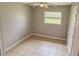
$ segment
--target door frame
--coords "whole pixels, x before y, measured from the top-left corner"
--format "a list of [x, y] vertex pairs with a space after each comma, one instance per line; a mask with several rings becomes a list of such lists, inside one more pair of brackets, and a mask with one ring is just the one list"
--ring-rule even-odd
[[78, 29], [79, 23], [79, 3], [78, 5], [78, 9], [77, 13], [76, 18], [75, 28], [74, 33], [72, 45], [70, 56], [78, 56], [78, 51], [79, 53], [78, 49], [79, 41], [79, 37], [77, 36], [78, 34], [77, 35], [79, 28]]

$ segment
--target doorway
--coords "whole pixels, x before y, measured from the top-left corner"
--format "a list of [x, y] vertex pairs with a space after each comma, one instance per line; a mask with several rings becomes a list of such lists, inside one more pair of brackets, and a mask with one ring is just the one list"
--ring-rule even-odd
[[72, 52], [72, 48], [73, 50], [72, 46], [73, 48], [75, 34], [76, 29], [76, 25], [78, 21], [77, 20], [78, 10], [78, 6], [79, 8], [78, 4], [73, 4], [71, 8], [70, 17], [69, 25], [68, 34], [67, 42], [68, 48], [68, 52], [70, 56]]

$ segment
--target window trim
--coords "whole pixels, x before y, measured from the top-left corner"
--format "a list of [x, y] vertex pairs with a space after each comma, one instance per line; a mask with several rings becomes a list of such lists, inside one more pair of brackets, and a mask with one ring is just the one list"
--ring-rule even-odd
[[[60, 25], [62, 24], [62, 12], [60, 11], [44, 11], [44, 22], [45, 24], [49, 24]], [[58, 13], [57, 12], [61, 14], [60, 20], [60, 24], [56, 23], [51, 22], [53, 23], [46, 23], [45, 20], [45, 12], [50, 12], [54, 13], [52, 12], [56, 13], [54, 12]]]

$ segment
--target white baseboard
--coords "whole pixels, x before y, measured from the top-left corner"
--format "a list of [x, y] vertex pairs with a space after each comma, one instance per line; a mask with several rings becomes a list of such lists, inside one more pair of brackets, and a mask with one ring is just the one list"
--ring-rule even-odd
[[69, 49], [67, 45], [66, 48], [67, 46], [68, 55], [69, 57], [70, 55], [69, 50], [68, 49]]
[[67, 40], [65, 38], [61, 38], [50, 36], [42, 35], [34, 33], [31, 34], [34, 35], [38, 36], [47, 37], [53, 39], [65, 40]]
[[21, 42], [27, 38], [28, 38], [33, 34], [31, 34], [27, 36], [22, 39], [11, 46], [4, 50], [7, 51]]
[[27, 38], [33, 35], [39, 36], [46, 37], [54, 39], [65, 40], [67, 40], [63, 38], [59, 38], [50, 36], [42, 35], [34, 33], [31, 34], [27, 36], [22, 39], [11, 46], [4, 50], [7, 51], [21, 42]]

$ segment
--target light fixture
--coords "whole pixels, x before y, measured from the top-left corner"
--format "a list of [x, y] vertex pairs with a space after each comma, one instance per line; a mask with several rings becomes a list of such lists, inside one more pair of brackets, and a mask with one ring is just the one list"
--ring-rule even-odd
[[44, 4], [41, 4], [38, 6], [43, 7], [44, 7]]
[[33, 6], [31, 7], [36, 7], [47, 8], [50, 6], [56, 7], [56, 5], [46, 2], [36, 2], [34, 3], [29, 3], [29, 5]]
[[48, 5], [45, 3], [39, 3], [38, 7], [44, 8], [48, 8]]

